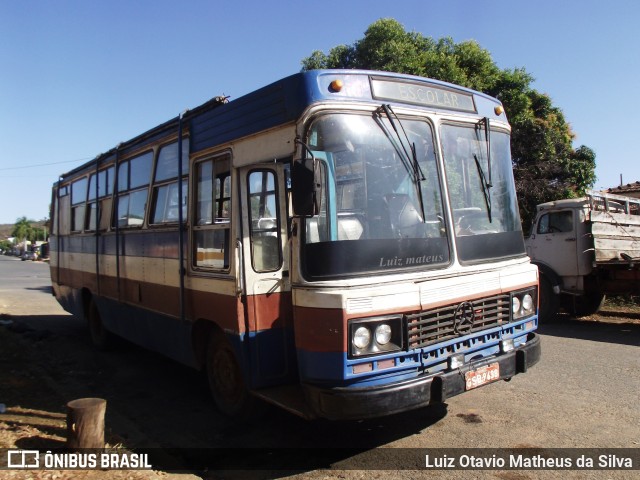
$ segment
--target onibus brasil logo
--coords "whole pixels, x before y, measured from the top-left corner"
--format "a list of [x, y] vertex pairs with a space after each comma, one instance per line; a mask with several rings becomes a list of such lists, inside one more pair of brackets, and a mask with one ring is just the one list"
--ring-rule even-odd
[[50, 451], [43, 453], [37, 450], [28, 450], [16, 449], [7, 451], [7, 460], [6, 467], [10, 469], [149, 469], [153, 468], [149, 461], [148, 454], [143, 454], [128, 452], [111, 453], [100, 451], [55, 453]]

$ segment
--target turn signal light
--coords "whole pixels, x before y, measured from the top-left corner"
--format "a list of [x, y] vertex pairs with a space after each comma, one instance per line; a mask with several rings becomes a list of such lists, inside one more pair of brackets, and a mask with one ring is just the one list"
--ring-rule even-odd
[[340, 79], [334, 79], [330, 84], [330, 90], [333, 92], [340, 92], [342, 89], [344, 85], [343, 81]]

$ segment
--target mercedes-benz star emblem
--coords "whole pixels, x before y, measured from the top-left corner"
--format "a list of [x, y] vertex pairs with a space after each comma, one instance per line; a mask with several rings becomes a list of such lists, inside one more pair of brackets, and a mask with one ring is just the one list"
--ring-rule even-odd
[[466, 334], [470, 332], [473, 326], [475, 319], [475, 314], [473, 305], [469, 302], [462, 302], [457, 308], [454, 314], [454, 332], [460, 335]]

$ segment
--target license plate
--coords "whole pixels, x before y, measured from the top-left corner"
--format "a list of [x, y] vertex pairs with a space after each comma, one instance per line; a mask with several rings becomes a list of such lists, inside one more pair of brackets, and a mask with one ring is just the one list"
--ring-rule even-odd
[[498, 380], [500, 377], [499, 367], [499, 363], [494, 363], [468, 372], [465, 375], [465, 390], [470, 390]]

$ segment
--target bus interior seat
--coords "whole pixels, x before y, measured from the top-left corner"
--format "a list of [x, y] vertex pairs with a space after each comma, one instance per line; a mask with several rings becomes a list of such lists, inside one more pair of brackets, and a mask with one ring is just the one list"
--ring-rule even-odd
[[422, 216], [415, 206], [411, 198], [406, 194], [387, 194], [384, 198], [388, 208], [391, 226], [396, 235], [409, 236], [407, 230], [415, 227], [423, 223]]
[[355, 240], [360, 239], [364, 231], [364, 228], [361, 220], [357, 216], [353, 215], [348, 215], [344, 216], [338, 216], [338, 240]]

